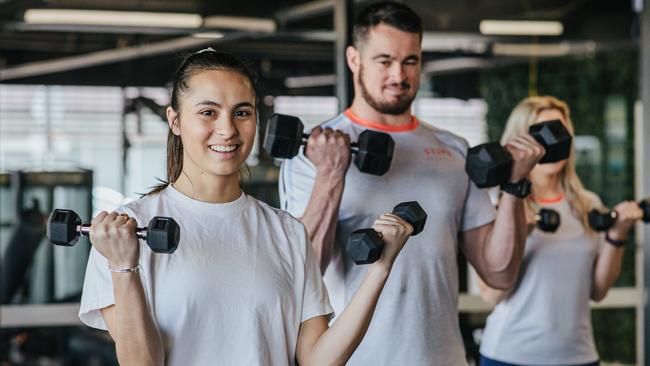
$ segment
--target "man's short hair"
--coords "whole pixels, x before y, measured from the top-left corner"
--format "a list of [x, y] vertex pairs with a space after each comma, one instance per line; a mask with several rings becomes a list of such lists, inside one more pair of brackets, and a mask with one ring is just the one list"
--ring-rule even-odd
[[393, 27], [406, 32], [417, 33], [422, 39], [422, 20], [413, 10], [404, 4], [389, 1], [387, 2], [379, 2], [368, 6], [359, 13], [354, 24], [353, 31], [353, 45], [358, 48], [359, 45], [366, 40], [369, 32], [376, 26], [383, 24]]

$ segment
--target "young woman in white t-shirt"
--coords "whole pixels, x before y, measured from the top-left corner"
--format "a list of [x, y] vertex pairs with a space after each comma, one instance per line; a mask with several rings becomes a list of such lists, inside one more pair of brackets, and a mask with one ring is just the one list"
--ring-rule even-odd
[[[620, 274], [623, 251], [622, 244], [626, 239], [630, 229], [643, 215], [637, 203], [630, 201], [620, 203], [614, 209], [619, 215], [615, 225], [604, 234], [595, 233], [589, 226], [586, 215], [593, 208], [602, 209], [602, 204], [598, 197], [584, 188], [575, 170], [576, 154], [573, 145], [569, 159], [551, 164], [538, 164], [531, 172], [529, 178], [532, 184], [532, 193], [527, 199], [527, 215], [530, 229], [517, 283], [511, 292], [506, 292], [489, 288], [479, 280], [483, 299], [496, 306], [488, 318], [481, 342], [481, 366], [541, 365], [597, 365], [599, 361], [592, 334], [589, 300], [601, 301]], [[561, 120], [570, 132], [574, 134], [568, 105], [552, 96], [527, 97], [511, 112], [501, 142], [527, 131], [530, 125], [549, 120]], [[551, 233], [534, 228], [534, 212], [542, 207], [551, 208], [560, 213], [561, 221], [558, 231]]]
[[[345, 364], [362, 339], [369, 324], [376, 304], [396, 257], [412, 231], [411, 226], [393, 214], [383, 214], [373, 227], [384, 236], [385, 247], [381, 258], [369, 266], [368, 273], [353, 299], [334, 324], [328, 328], [328, 319], [333, 312], [302, 223], [285, 212], [272, 208], [241, 192], [239, 173], [252, 149], [257, 126], [256, 96], [253, 76], [241, 62], [229, 55], [207, 49], [188, 56], [178, 69], [167, 114], [170, 129], [167, 146], [167, 182], [143, 197], [112, 213], [102, 212], [91, 221], [90, 239], [93, 245], [86, 274], [80, 312], [81, 319], [90, 326], [108, 330], [115, 342], [118, 361], [123, 365], [276, 365], [284, 364], [319, 365]], [[155, 215], [171, 216], [180, 224], [181, 241], [173, 254], [155, 254], [135, 237], [135, 227], [144, 225]]]

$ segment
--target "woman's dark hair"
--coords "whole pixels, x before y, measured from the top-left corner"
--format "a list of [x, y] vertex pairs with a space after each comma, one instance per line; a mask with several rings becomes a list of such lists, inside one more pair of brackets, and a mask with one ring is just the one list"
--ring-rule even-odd
[[366, 7], [357, 15], [353, 28], [353, 40], [354, 46], [358, 48], [366, 39], [370, 31], [375, 27], [381, 24], [385, 24], [405, 32], [416, 33], [422, 38], [422, 23], [421, 19], [412, 9], [405, 5], [397, 2], [387, 1], [372, 4]]
[[[231, 55], [208, 48], [197, 52], [186, 57], [177, 70], [175, 74], [171, 96], [171, 106], [177, 114], [176, 120], [172, 123], [179, 123], [180, 115], [180, 101], [182, 96], [188, 92], [189, 86], [189, 79], [194, 75], [200, 72], [208, 70], [223, 70], [236, 72], [242, 75], [249, 81], [255, 95], [257, 95], [256, 90], [256, 83], [257, 79], [255, 73], [243, 62]], [[166, 172], [166, 179], [161, 181], [161, 183], [153, 187], [147, 195], [158, 193], [165, 188], [171, 183], [177, 180], [181, 173], [183, 168], [183, 146], [180, 136], [175, 135], [170, 127], [168, 132], [167, 143]]]

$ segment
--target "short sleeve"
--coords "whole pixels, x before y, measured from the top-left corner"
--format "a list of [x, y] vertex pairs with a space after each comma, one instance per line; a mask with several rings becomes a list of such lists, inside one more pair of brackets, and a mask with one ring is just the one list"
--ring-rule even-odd
[[82, 322], [91, 327], [106, 330], [107, 328], [100, 310], [114, 304], [114, 298], [112, 282], [108, 266], [108, 261], [93, 247], [91, 250], [86, 270], [83, 286], [79, 315]]
[[304, 226], [299, 221], [296, 225], [297, 235], [300, 241], [301, 247], [305, 248], [305, 269], [304, 286], [301, 319], [301, 323], [307, 320], [315, 317], [324, 315], [328, 316], [328, 320], [335, 314], [329, 300], [329, 296], [323, 281], [319, 266], [314, 259], [315, 257], [307, 236]]
[[491, 202], [488, 192], [479, 188], [469, 179], [468, 192], [465, 199], [461, 227], [461, 231], [467, 231], [482, 226], [495, 220], [496, 215], [496, 211]]
[[313, 165], [304, 154], [302, 147], [299, 154], [292, 159], [287, 159], [283, 160], [280, 171], [279, 182], [279, 193], [281, 208], [296, 217], [300, 217], [303, 215], [310, 198], [316, 176], [316, 172]]
[[[108, 260], [92, 246], [87, 265], [83, 286], [79, 313], [79, 317], [82, 322], [91, 327], [104, 330], [108, 330], [100, 310], [115, 304], [111, 274], [108, 268]], [[121, 207], [114, 211], [121, 213], [126, 213], [133, 218], [137, 216], [125, 207]]]

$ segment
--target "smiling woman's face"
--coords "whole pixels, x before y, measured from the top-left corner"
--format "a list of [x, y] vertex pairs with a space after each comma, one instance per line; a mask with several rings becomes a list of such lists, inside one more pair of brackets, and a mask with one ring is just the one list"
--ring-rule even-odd
[[250, 153], [253, 145], [256, 129], [255, 95], [252, 86], [247, 78], [238, 72], [227, 70], [205, 70], [191, 76], [188, 83], [189, 89], [181, 98], [178, 119], [178, 123], [172, 126], [173, 132], [181, 137], [183, 148], [183, 171], [191, 176], [196, 174], [220, 176], [237, 176], [240, 168]]

